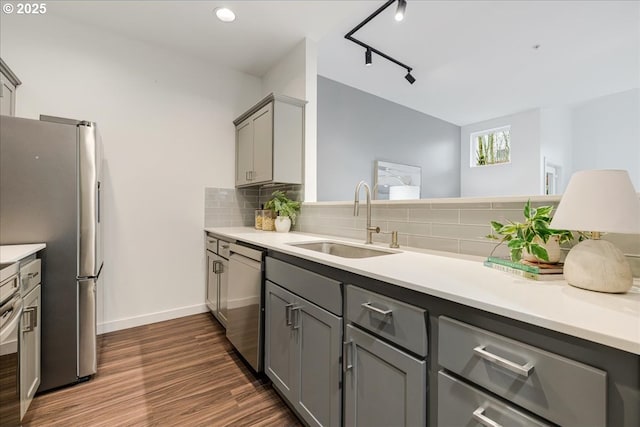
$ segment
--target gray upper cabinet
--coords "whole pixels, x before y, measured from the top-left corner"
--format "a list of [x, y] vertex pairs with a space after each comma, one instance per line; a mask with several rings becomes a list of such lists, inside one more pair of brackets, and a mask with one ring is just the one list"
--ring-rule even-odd
[[309, 426], [339, 426], [341, 417], [340, 360], [342, 319], [306, 300], [268, 281], [265, 290], [265, 372], [274, 385]]
[[270, 94], [234, 121], [236, 128], [236, 187], [241, 187], [273, 183], [302, 184], [304, 132], [304, 101], [289, 97]]
[[0, 115], [4, 115], [15, 116], [16, 89], [21, 83], [21, 82], [4, 61], [0, 58]]

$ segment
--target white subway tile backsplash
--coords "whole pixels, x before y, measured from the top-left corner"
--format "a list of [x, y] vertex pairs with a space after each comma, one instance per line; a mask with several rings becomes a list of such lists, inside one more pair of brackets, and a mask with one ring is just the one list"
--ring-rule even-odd
[[486, 240], [486, 236], [492, 231], [489, 225], [456, 225], [436, 224], [432, 224], [432, 236], [443, 237], [462, 239]]
[[[442, 202], [423, 202], [404, 203], [376, 201], [372, 206], [372, 225], [380, 227], [382, 232], [399, 231], [399, 246], [444, 251], [485, 257], [491, 253], [497, 243], [484, 237], [491, 232], [490, 221], [523, 221], [522, 211], [526, 198], [519, 202]], [[269, 199], [274, 189], [283, 189], [291, 199], [301, 199], [302, 186], [280, 186], [260, 190], [211, 188], [205, 188], [205, 227], [224, 226], [254, 226], [254, 210]], [[296, 231], [365, 240], [366, 207], [362, 200], [359, 217], [353, 217], [353, 205], [341, 203], [303, 204], [301, 212], [293, 228]], [[640, 235], [609, 234], [603, 237], [611, 241], [627, 255], [635, 277], [640, 277]], [[388, 244], [391, 239], [390, 234], [374, 234], [374, 241]], [[499, 256], [509, 256], [509, 249], [503, 243], [493, 254]], [[557, 206], [557, 201], [535, 201], [532, 206], [550, 205]]]
[[414, 235], [423, 236], [428, 236], [432, 234], [431, 227], [430, 223], [407, 222], [393, 221], [388, 221], [386, 225], [385, 231], [397, 231], [402, 234]]
[[493, 256], [508, 257], [510, 254], [509, 248], [504, 244], [498, 246], [498, 242], [486, 241], [460, 240], [460, 253], [485, 257], [487, 257], [493, 253]]
[[509, 221], [520, 222], [524, 221], [523, 209], [513, 210], [508, 210], [504, 209], [498, 210], [480, 210], [475, 209], [471, 210], [460, 210], [460, 224], [490, 224], [491, 221], [497, 221], [504, 224]]
[[228, 226], [251, 226], [254, 222], [254, 210], [258, 208], [258, 199], [257, 190], [239, 189], [211, 188], [205, 188], [205, 227]]
[[458, 253], [459, 251], [459, 241], [456, 239], [450, 239], [434, 237], [425, 237], [419, 236], [409, 235], [407, 245], [410, 247], [412, 247], [435, 250]]
[[448, 202], [446, 203], [434, 203], [431, 205], [432, 209], [461, 209], [459, 210], [466, 209], [491, 209], [491, 202]]
[[432, 222], [456, 224], [460, 222], [460, 211], [456, 209], [439, 209], [421, 208], [411, 207], [408, 212], [408, 217], [409, 221], [420, 222]]

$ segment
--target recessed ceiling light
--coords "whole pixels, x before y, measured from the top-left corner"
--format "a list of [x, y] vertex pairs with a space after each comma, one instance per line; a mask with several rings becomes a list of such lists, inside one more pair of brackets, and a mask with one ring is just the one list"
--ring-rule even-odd
[[223, 7], [219, 7], [214, 10], [215, 14], [216, 14], [217, 18], [223, 22], [233, 22], [236, 18], [236, 17], [235, 13], [231, 10], [227, 8]]

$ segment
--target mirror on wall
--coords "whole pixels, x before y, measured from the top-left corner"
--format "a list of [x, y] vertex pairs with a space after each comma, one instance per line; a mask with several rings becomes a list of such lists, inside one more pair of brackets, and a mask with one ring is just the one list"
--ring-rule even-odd
[[420, 199], [421, 171], [420, 167], [390, 162], [376, 160], [374, 163], [374, 199], [383, 200], [413, 200]]
[[[411, 65], [416, 82], [409, 85], [399, 67], [374, 54], [371, 66], [365, 66], [363, 50], [345, 40], [339, 30], [318, 43], [317, 201], [351, 200], [351, 187], [361, 179], [376, 181], [380, 168], [371, 166], [377, 160], [420, 168], [420, 198], [506, 196], [561, 194], [574, 171], [588, 169], [627, 169], [638, 192], [640, 185], [640, 2], [612, 1], [503, 2], [499, 1], [455, 2], [408, 2], [405, 21], [397, 23], [383, 13], [358, 31], [361, 38]], [[472, 165], [478, 147], [472, 136], [503, 128], [509, 128], [509, 161], [483, 165]], [[375, 197], [385, 199], [390, 196], [385, 187]]]

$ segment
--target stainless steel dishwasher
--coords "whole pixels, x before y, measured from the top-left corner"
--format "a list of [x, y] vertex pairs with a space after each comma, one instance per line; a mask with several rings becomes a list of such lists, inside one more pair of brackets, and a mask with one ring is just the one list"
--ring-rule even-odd
[[257, 373], [263, 370], [263, 336], [262, 332], [263, 322], [263, 262], [263, 252], [255, 249], [232, 243], [230, 245], [227, 320], [226, 336], [232, 344]]

